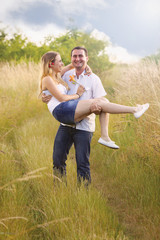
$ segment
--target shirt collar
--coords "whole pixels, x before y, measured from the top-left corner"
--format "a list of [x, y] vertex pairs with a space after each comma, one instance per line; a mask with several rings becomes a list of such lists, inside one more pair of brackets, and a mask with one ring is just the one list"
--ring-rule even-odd
[[[85, 70], [78, 76], [80, 76], [84, 77], [86, 72], [86, 70]], [[76, 72], [74, 68], [73, 72], [74, 78], [76, 76]]]

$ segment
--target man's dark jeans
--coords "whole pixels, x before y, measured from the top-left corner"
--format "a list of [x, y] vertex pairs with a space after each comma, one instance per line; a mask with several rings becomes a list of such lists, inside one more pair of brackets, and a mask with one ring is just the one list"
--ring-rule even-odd
[[66, 174], [66, 164], [67, 156], [72, 145], [74, 142], [75, 151], [76, 155], [77, 171], [77, 177], [79, 181], [84, 180], [88, 180], [86, 181], [91, 182], [90, 169], [89, 157], [90, 155], [90, 145], [93, 134], [92, 132], [85, 131], [76, 129], [71, 127], [60, 125], [60, 126], [56, 135], [54, 144], [53, 155], [53, 168], [54, 172], [57, 172], [57, 170], [61, 177], [62, 176]]

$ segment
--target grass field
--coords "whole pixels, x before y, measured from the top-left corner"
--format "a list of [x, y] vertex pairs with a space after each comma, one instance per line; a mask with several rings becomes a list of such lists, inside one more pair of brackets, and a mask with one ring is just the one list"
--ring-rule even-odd
[[92, 142], [92, 147], [90, 160], [91, 164], [92, 183], [87, 191], [83, 185], [77, 189], [76, 178], [76, 169], [74, 148], [72, 148], [67, 160], [67, 187], [61, 179], [57, 179], [54, 185], [52, 169], [52, 151], [54, 139], [59, 123], [53, 119], [46, 107], [38, 98], [39, 65], [32, 63], [27, 64], [23, 63], [18, 65], [1, 64], [0, 69], [0, 134], [0, 239], [31, 240], [97, 240], [101, 239], [108, 240], [156, 240], [160, 239], [160, 162], [160, 103], [159, 99], [160, 93], [160, 65], [150, 62], [127, 67], [123, 66], [115, 68], [111, 71], [100, 75], [108, 95], [108, 99], [116, 103], [134, 105], [149, 102], [151, 106], [145, 115], [136, 121], [132, 115], [111, 115], [110, 120], [110, 136], [121, 147], [117, 152], [102, 146], [97, 143], [100, 133], [100, 128], [97, 117], [96, 130]]

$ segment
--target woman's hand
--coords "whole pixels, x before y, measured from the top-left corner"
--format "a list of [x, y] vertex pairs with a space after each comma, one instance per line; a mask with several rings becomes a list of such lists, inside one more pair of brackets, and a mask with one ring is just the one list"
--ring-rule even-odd
[[88, 76], [92, 74], [92, 72], [91, 68], [87, 65], [85, 69], [86, 72], [85, 75], [89, 75]]
[[79, 86], [77, 90], [77, 91], [76, 95], [77, 93], [79, 96], [83, 96], [82, 95], [85, 91], [85, 90], [84, 86], [80, 85]]

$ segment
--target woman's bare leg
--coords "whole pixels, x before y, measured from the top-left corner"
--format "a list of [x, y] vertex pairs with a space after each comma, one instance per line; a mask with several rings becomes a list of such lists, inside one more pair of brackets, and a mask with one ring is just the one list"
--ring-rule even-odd
[[108, 102], [108, 100], [106, 99], [90, 99], [88, 100], [81, 100], [77, 105], [75, 113], [75, 121], [79, 121], [83, 119], [85, 117], [83, 116], [88, 116], [90, 113], [90, 108], [91, 104], [95, 101], [97, 102], [98, 100], [98, 105], [102, 107], [102, 112], [107, 113], [115, 114], [130, 113], [135, 113], [138, 109], [138, 107], [133, 107], [122, 105], [117, 104]]
[[99, 116], [99, 120], [101, 128], [101, 137], [106, 141], [111, 141], [111, 139], [110, 139], [108, 130], [109, 128], [108, 129], [109, 125], [109, 113], [106, 113], [102, 112]]
[[78, 103], [77, 106], [75, 113], [75, 121], [79, 121], [90, 114], [91, 114], [90, 108], [93, 103], [94, 105], [94, 100], [101, 107], [102, 111], [100, 115], [101, 135], [100, 139], [98, 141], [99, 143], [111, 148], [117, 149], [120, 147], [114, 143], [109, 137], [108, 133], [109, 115], [108, 113], [116, 114], [125, 113], [130, 113], [134, 114], [135, 117], [138, 118], [148, 109], [149, 105], [150, 104], [140, 105], [137, 107], [131, 107], [117, 104], [111, 103], [106, 99], [105, 98], [101, 99], [103, 98], [99, 99], [97, 99], [83, 100]]

